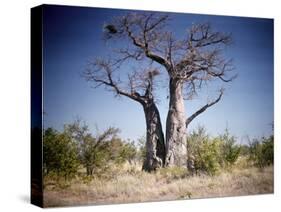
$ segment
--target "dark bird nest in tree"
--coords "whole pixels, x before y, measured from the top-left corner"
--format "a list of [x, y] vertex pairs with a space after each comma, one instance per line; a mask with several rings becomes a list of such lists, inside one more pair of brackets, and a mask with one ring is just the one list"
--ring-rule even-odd
[[108, 33], [112, 34], [116, 34], [117, 32], [117, 30], [115, 26], [111, 24], [109, 24], [104, 27], [107, 31]]

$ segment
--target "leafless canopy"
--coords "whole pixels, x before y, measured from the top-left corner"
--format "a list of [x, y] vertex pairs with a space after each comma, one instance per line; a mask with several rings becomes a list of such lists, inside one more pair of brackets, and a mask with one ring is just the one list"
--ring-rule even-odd
[[[87, 81], [95, 83], [95, 88], [103, 85], [107, 88], [109, 88], [118, 96], [125, 96], [138, 102], [142, 104], [147, 104], [149, 100], [153, 100], [153, 94], [152, 96], [153, 88], [153, 78], [160, 73], [157, 69], [147, 69], [139, 71], [134, 71], [127, 75], [127, 80], [121, 81], [119, 76], [120, 72], [120, 67], [116, 61], [107, 60], [101, 59], [96, 59], [89, 63], [88, 67], [83, 74], [84, 77]], [[116, 71], [118, 73], [115, 75]]]
[[[213, 79], [218, 79], [224, 82], [232, 81], [237, 75], [229, 76], [229, 72], [233, 70], [232, 61], [224, 58], [222, 54], [223, 48], [231, 43], [231, 35], [213, 31], [209, 23], [203, 24], [193, 24], [189, 29], [183, 39], [176, 39], [174, 33], [169, 31], [167, 25], [169, 21], [168, 15], [164, 14], [158, 15], [154, 13], [143, 12], [145, 13], [132, 13], [115, 19], [109, 24], [105, 26], [105, 37], [107, 40], [116, 39], [126, 39], [131, 45], [117, 50], [119, 57], [118, 62], [124, 61], [128, 59], [140, 60], [146, 58], [163, 66], [168, 73], [169, 77], [185, 84], [186, 92], [189, 96], [196, 94], [196, 90], [201, 87], [202, 83], [207, 82]], [[110, 25], [111, 30], [107, 30]]]

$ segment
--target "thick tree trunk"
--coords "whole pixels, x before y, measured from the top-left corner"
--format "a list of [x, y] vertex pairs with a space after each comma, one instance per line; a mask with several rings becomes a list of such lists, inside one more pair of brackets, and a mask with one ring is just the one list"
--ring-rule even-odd
[[161, 121], [159, 112], [157, 107], [153, 101], [149, 103], [144, 105], [143, 106], [144, 112], [145, 114], [147, 131], [146, 129], [146, 157], [143, 164], [143, 170], [148, 171], [153, 171], [161, 167], [165, 164], [165, 146], [164, 135], [162, 129]]
[[186, 166], [187, 157], [186, 140], [186, 126], [185, 122], [186, 122], [185, 114], [184, 101], [182, 91], [183, 93], [183, 87], [182, 83], [178, 80], [174, 79], [170, 79], [169, 89], [170, 91], [170, 96], [169, 109], [166, 124], [166, 151], [167, 151], [165, 163], [166, 166]]

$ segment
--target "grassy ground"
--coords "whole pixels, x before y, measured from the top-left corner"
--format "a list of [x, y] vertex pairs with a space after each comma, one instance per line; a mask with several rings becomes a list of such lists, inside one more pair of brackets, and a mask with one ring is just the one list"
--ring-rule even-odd
[[121, 203], [147, 201], [157, 201], [196, 198], [233, 196], [260, 194], [273, 193], [273, 166], [262, 169], [254, 168], [234, 169], [231, 171], [221, 171], [221, 173], [215, 176], [198, 175], [194, 176], [188, 176], [183, 169], [175, 168], [167, 168], [160, 170], [155, 173], [146, 173], [141, 171], [139, 166], [125, 166], [127, 167], [111, 169], [105, 176], [94, 177], [91, 181], [87, 178], [78, 178], [72, 181], [68, 186], [62, 185], [60, 187], [56, 185], [49, 179], [45, 179], [44, 198], [44, 207], [63, 206], [90, 204], [98, 204]]

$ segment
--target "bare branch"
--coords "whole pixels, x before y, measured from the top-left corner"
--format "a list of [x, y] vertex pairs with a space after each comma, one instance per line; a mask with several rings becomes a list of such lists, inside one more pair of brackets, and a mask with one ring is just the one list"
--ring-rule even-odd
[[[173, 37], [173, 33], [164, 28], [170, 18], [166, 15], [157, 15], [145, 12], [143, 13], [130, 13], [117, 19], [107, 26], [108, 33], [117, 38], [127, 39], [131, 45], [123, 49], [119, 49], [120, 58], [116, 63], [122, 63], [128, 59], [132, 59], [137, 61], [145, 58], [164, 66], [169, 75], [169, 77], [175, 79], [184, 84], [189, 98], [193, 96], [201, 86], [208, 83], [212, 80], [217, 79], [226, 82], [230, 82], [238, 76], [229, 73], [234, 69], [231, 60], [226, 60], [223, 54], [224, 47], [230, 44], [232, 40], [231, 34], [224, 33], [213, 30], [209, 23], [199, 24], [194, 24], [189, 30], [186, 39], [176, 41]], [[136, 89], [137, 85], [130, 83], [130, 88]], [[129, 82], [136, 82], [136, 79], [129, 79]]]
[[133, 51], [128, 48], [122, 48], [118, 49], [114, 49], [113, 51], [118, 55], [115, 60], [114, 65], [117, 64], [121, 65], [122, 63], [128, 61], [126, 60], [132, 59], [136, 61], [141, 61], [143, 58], [143, 52], [140, 50], [135, 50]]
[[233, 75], [228, 78], [226, 77], [226, 73], [232, 71], [233, 69], [232, 62], [231, 60], [224, 62], [226, 61], [222, 60], [216, 64], [212, 65], [214, 66], [206, 70], [206, 71], [210, 76], [219, 78], [221, 81], [226, 82], [230, 82], [236, 78], [237, 76], [237, 74]]
[[231, 41], [231, 36], [228, 34], [224, 34], [220, 32], [213, 32], [209, 23], [204, 23], [206, 24], [201, 24], [193, 25], [190, 30], [189, 33], [189, 40], [191, 45], [196, 48], [199, 47], [204, 47], [217, 44], [229, 44]]
[[[164, 66], [168, 70], [170, 69], [170, 65], [168, 61], [164, 57], [158, 53], [154, 51], [162, 40], [160, 31], [165, 25], [168, 19], [167, 15], [156, 16], [155, 14], [151, 13], [144, 13], [138, 14], [130, 13], [126, 15], [118, 18], [114, 20], [114, 24], [110, 24], [106, 26], [107, 34], [111, 35], [107, 37], [110, 39], [114, 37], [124, 38], [128, 38], [137, 49], [132, 50], [137, 51], [142, 50], [142, 54], [143, 54], [148, 58]], [[114, 27], [114, 34], [110, 29]], [[132, 51], [130, 55], [136, 55]], [[117, 31], [115, 34], [115, 30]]]
[[155, 20], [150, 22], [151, 18], [154, 16], [156, 16], [152, 13], [150, 14], [149, 14], [145, 22], [145, 32], [148, 32], [156, 28], [157, 26], [166, 22], [168, 18], [168, 15], [165, 15], [158, 17], [157, 16]]
[[[232, 76], [227, 76], [227, 72], [228, 73], [233, 70], [233, 68], [231, 60], [226, 61], [222, 55], [222, 47], [229, 44], [231, 41], [231, 36], [228, 34], [224, 34], [220, 32], [213, 32], [211, 27], [209, 23], [205, 24], [201, 24], [193, 25], [189, 31], [189, 35], [186, 41], [186, 54], [178, 62], [175, 66], [174, 77], [180, 79], [184, 81], [188, 84], [194, 85], [196, 82], [202, 84], [202, 80], [206, 82], [211, 80], [215, 78], [219, 79], [224, 82], [229, 82], [236, 78], [236, 75]], [[192, 86], [193, 88], [198, 86]]]
[[96, 86], [99, 86], [104, 85], [113, 88], [113, 91], [118, 95], [122, 95], [130, 98], [141, 103], [143, 103], [143, 99], [141, 97], [137, 92], [132, 89], [131, 88], [131, 92], [128, 92], [123, 89], [121, 89], [119, 85], [120, 83], [116, 82], [113, 78], [113, 73], [112, 64], [108, 61], [97, 59], [94, 62], [90, 63], [90, 67], [83, 73], [83, 77], [88, 81], [97, 83], [96, 84]]
[[[153, 101], [153, 81], [155, 76], [159, 75], [160, 72], [156, 69], [146, 69], [139, 71], [134, 71], [128, 74], [127, 89], [121, 88], [125, 85], [119, 80], [115, 80], [117, 76], [113, 76], [113, 72], [121, 68], [119, 66], [115, 67], [111, 61], [107, 61], [100, 59], [96, 59], [90, 63], [88, 67], [83, 74], [83, 76], [86, 80], [90, 82], [94, 82], [96, 88], [102, 85], [107, 87], [112, 88], [112, 90], [116, 95], [120, 95], [125, 96], [142, 104]], [[120, 85], [123, 84], [123, 86]]]
[[214, 105], [220, 101], [223, 94], [223, 89], [221, 89], [220, 92], [220, 94], [217, 99], [207, 104], [202, 107], [189, 117], [187, 118], [186, 123], [186, 129], [188, 126], [193, 120], [195, 118], [206, 110], [210, 107]]

